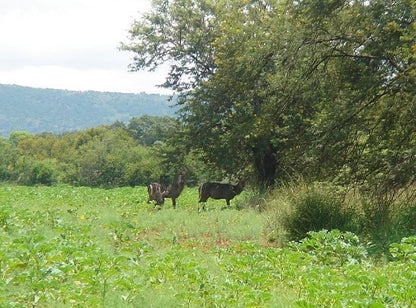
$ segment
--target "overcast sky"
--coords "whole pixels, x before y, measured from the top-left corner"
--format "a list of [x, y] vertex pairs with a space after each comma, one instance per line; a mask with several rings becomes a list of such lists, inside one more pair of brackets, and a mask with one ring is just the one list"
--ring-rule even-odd
[[156, 73], [138, 72], [128, 72], [128, 64], [132, 62], [133, 53], [118, 50], [121, 41], [127, 42], [128, 30], [135, 19], [140, 18], [140, 14], [150, 9], [151, 0], [0, 0], [0, 83], [49, 88], [76, 90], [92, 90], [137, 93], [141, 92], [152, 93], [167, 93], [166, 90], [156, 87], [165, 79], [165, 73], [160, 71]]

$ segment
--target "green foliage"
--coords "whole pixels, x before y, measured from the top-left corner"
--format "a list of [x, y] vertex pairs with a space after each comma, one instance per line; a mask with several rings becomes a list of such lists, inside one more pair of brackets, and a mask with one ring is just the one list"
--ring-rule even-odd
[[390, 247], [390, 252], [392, 256], [395, 261], [406, 262], [416, 263], [416, 236], [411, 236], [413, 237], [402, 238], [401, 242], [399, 243], [393, 243]]
[[301, 179], [284, 184], [263, 196], [263, 199], [257, 200], [258, 207], [264, 214], [265, 223], [264, 228], [265, 237], [270, 241], [280, 245], [284, 245], [291, 240], [300, 240], [307, 236], [309, 231], [313, 231], [317, 232], [323, 229], [331, 231], [337, 229], [343, 232], [348, 231], [361, 235], [368, 235], [373, 229], [367, 227], [368, 223], [364, 214], [362, 202], [356, 194], [342, 187], [326, 182], [307, 182]]
[[294, 195], [291, 196], [292, 207], [293, 209], [286, 219], [285, 226], [289, 235], [289, 238], [299, 240], [305, 237], [309, 231], [319, 231], [322, 229], [332, 230], [337, 229], [344, 231], [350, 230], [357, 231], [353, 223], [357, 217], [357, 213], [351, 209], [346, 208], [343, 203], [341, 196], [336, 194], [336, 187], [323, 183], [319, 183], [306, 187], [304, 191], [299, 191]]
[[12, 169], [15, 161], [16, 161], [18, 154], [18, 153], [15, 147], [11, 141], [0, 137], [0, 181], [5, 181], [12, 180], [14, 174]]
[[393, 208], [392, 221], [392, 222], [397, 230], [403, 232], [403, 233], [408, 232], [412, 232], [416, 233], [416, 205], [406, 205], [395, 208]]
[[408, 203], [403, 200], [399, 200], [389, 207], [377, 205], [372, 205], [364, 204], [364, 208], [366, 213], [363, 225], [363, 233], [368, 235], [368, 239], [371, 243], [370, 250], [379, 254], [388, 254], [391, 244], [399, 241], [404, 237], [410, 237], [416, 235], [416, 229], [415, 220], [416, 216], [414, 203]]
[[338, 230], [333, 230], [329, 232], [326, 230], [322, 230], [318, 232], [311, 231], [307, 233], [307, 238], [302, 239], [299, 243], [292, 243], [291, 247], [293, 247], [302, 252], [308, 253], [314, 257], [315, 261], [327, 265], [332, 265], [341, 266], [347, 263], [353, 264], [358, 262], [362, 262], [366, 260], [368, 254], [366, 248], [360, 244], [358, 236], [350, 232], [341, 232]]
[[15, 172], [18, 174], [17, 183], [25, 185], [34, 185], [38, 184], [47, 185], [53, 185], [56, 181], [54, 172], [57, 170], [52, 167], [56, 163], [52, 160], [47, 159], [39, 161], [24, 157], [20, 157], [17, 161], [15, 165]]
[[79, 138], [76, 149], [76, 154], [73, 162], [74, 166], [73, 173], [67, 176], [75, 184], [86, 186], [107, 186], [112, 187], [126, 185], [126, 180], [124, 177], [127, 164], [138, 160], [133, 156], [137, 153], [135, 141], [124, 131], [117, 129], [97, 129], [86, 130]]
[[51, 185], [55, 182], [54, 175], [52, 168], [50, 166], [50, 161], [46, 162], [39, 162], [35, 163], [32, 169], [32, 173], [30, 177], [30, 185], [37, 184]]
[[[20, 184], [29, 185], [41, 184], [48, 185], [56, 183], [69, 183], [74, 185], [107, 187], [145, 185], [153, 181], [158, 181], [164, 178], [170, 182], [177, 171], [186, 169], [183, 155], [179, 155], [174, 151], [170, 152], [169, 148], [164, 142], [176, 129], [176, 120], [164, 117], [150, 117], [132, 119], [131, 125], [126, 126], [119, 123], [109, 126], [103, 126], [76, 132], [59, 135], [49, 134], [34, 135], [26, 133], [13, 132], [8, 139], [0, 138], [0, 181], [14, 181]], [[154, 137], [159, 139], [154, 144], [145, 146], [138, 143], [138, 140], [143, 140], [151, 137], [153, 129], [155, 132]], [[168, 159], [165, 153], [169, 153], [174, 159]], [[133, 138], [132, 133], [133, 126], [136, 130]], [[148, 127], [149, 120], [152, 126]]]
[[33, 136], [31, 133], [24, 131], [12, 131], [9, 136], [9, 140], [13, 145], [17, 145], [20, 142], [24, 140]]
[[132, 157], [125, 166], [124, 171], [124, 178], [127, 184], [131, 186], [140, 185], [148, 185], [150, 182], [158, 180], [165, 174], [163, 168], [160, 163], [159, 155], [156, 149], [143, 147], [139, 147], [131, 153]]
[[413, 261], [415, 242], [411, 237], [391, 247], [395, 260], [375, 259], [367, 255], [365, 249], [354, 234], [338, 231], [309, 233], [309, 238], [282, 248], [264, 245], [261, 231], [262, 213], [247, 209], [239, 210], [235, 209], [221, 210], [215, 207], [203, 213], [196, 211], [197, 189], [186, 189], [176, 210], [165, 208], [157, 210], [146, 203], [146, 187], [106, 189], [64, 186], [45, 187], [2, 186], [0, 188], [0, 270], [2, 277], [0, 285], [0, 306], [126, 307], [135, 306], [172, 307], [258, 307], [344, 307], [385, 306], [405, 307], [412, 306], [416, 299], [414, 281], [415, 265]]
[[170, 117], [143, 116], [139, 118], [131, 118], [127, 127], [127, 131], [140, 145], [145, 146], [150, 146], [157, 142], [164, 142], [169, 137], [173, 135], [179, 129], [177, 120]]
[[132, 70], [153, 69], [166, 61], [172, 69], [164, 85], [178, 92], [187, 138], [183, 138], [190, 149], [199, 152], [210, 166], [228, 174], [248, 172], [255, 176], [257, 186], [263, 188], [286, 179], [293, 174], [301, 174], [321, 180], [336, 180], [346, 184], [358, 186], [377, 203], [389, 203], [403, 187], [407, 187], [415, 182], [415, 109], [415, 34], [416, 6], [414, 0], [387, 1], [303, 1], [299, 2], [271, 1], [264, 2], [242, 1], [202, 1], [175, 0], [171, 1], [155, 1], [151, 11], [133, 24], [130, 31], [131, 41], [121, 47], [136, 54]]
[[323, 229], [330, 230], [338, 229], [344, 232], [349, 231], [359, 235], [363, 242], [369, 243], [367, 249], [370, 254], [380, 256], [389, 254], [389, 248], [392, 243], [398, 242], [401, 238], [416, 235], [415, 220], [415, 206], [411, 203], [400, 202], [394, 204], [387, 210], [377, 208], [377, 205], [372, 204], [358, 192], [328, 183], [308, 183], [298, 180], [282, 186], [263, 196], [263, 199], [257, 199], [257, 203], [264, 216], [264, 234], [267, 240], [278, 245], [285, 246], [290, 239], [301, 240], [307, 236], [309, 231], [318, 232]]

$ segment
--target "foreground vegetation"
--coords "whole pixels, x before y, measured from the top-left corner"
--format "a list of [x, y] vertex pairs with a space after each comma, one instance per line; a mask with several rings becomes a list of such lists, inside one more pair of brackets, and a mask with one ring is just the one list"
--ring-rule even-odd
[[232, 201], [232, 208], [223, 209], [224, 201], [208, 200], [207, 212], [197, 212], [197, 193], [195, 188], [186, 188], [179, 200], [179, 208], [173, 211], [169, 201], [159, 210], [148, 204], [145, 187], [104, 189], [67, 186], [47, 187], [28, 187], [4, 185], [0, 187], [0, 307], [43, 307], [47, 306], [82, 307], [263, 307], [413, 307], [416, 303], [416, 238], [410, 236], [389, 245], [389, 253], [375, 258], [364, 239], [350, 232], [322, 231], [309, 233], [307, 238], [297, 242], [290, 242], [281, 247], [270, 241], [276, 234], [272, 235], [269, 221], [272, 214], [287, 207], [282, 199], [267, 197], [259, 208], [250, 192], [245, 192]]

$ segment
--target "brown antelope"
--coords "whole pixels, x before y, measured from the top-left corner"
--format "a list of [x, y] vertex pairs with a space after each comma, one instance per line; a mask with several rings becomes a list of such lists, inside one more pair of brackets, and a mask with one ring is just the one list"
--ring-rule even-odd
[[176, 200], [180, 195], [184, 188], [185, 184], [186, 172], [182, 172], [177, 175], [177, 179], [174, 183], [166, 185], [167, 184], [161, 184], [164, 191], [164, 197], [167, 198], [171, 198], [173, 208], [176, 208]]
[[165, 192], [161, 184], [155, 182], [148, 185], [147, 190], [148, 188], [148, 203], [149, 203], [154, 200], [156, 201], [156, 205], [163, 205], [164, 203], [164, 196]]
[[155, 199], [157, 205], [164, 205], [164, 198], [171, 198], [173, 207], [176, 208], [176, 200], [184, 189], [186, 175], [184, 171], [178, 174], [177, 179], [174, 183], [170, 184], [158, 183], [153, 183], [148, 186], [148, 192], [149, 196], [148, 203]]
[[244, 181], [239, 181], [237, 185], [233, 185], [229, 184], [214, 182], [207, 182], [200, 185], [199, 190], [199, 202], [204, 202], [202, 209], [205, 210], [205, 203], [208, 198], [219, 199], [225, 199], [228, 207], [230, 204], [230, 200], [234, 198], [237, 195], [241, 193], [244, 187]]

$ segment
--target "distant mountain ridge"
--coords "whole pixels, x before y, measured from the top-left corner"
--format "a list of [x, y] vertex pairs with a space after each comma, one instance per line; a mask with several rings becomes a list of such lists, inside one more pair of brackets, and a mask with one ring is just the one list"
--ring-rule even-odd
[[175, 104], [168, 100], [169, 96], [165, 95], [140, 93], [136, 94], [109, 92], [85, 91], [76, 91], [36, 88], [13, 85], [0, 84], [0, 137], [6, 137], [13, 131], [27, 131], [35, 134], [44, 132], [59, 133], [78, 130], [101, 125], [109, 124], [119, 121], [126, 122], [133, 117], [139, 117], [143, 115], [160, 116], [175, 116], [176, 108], [171, 106]]

